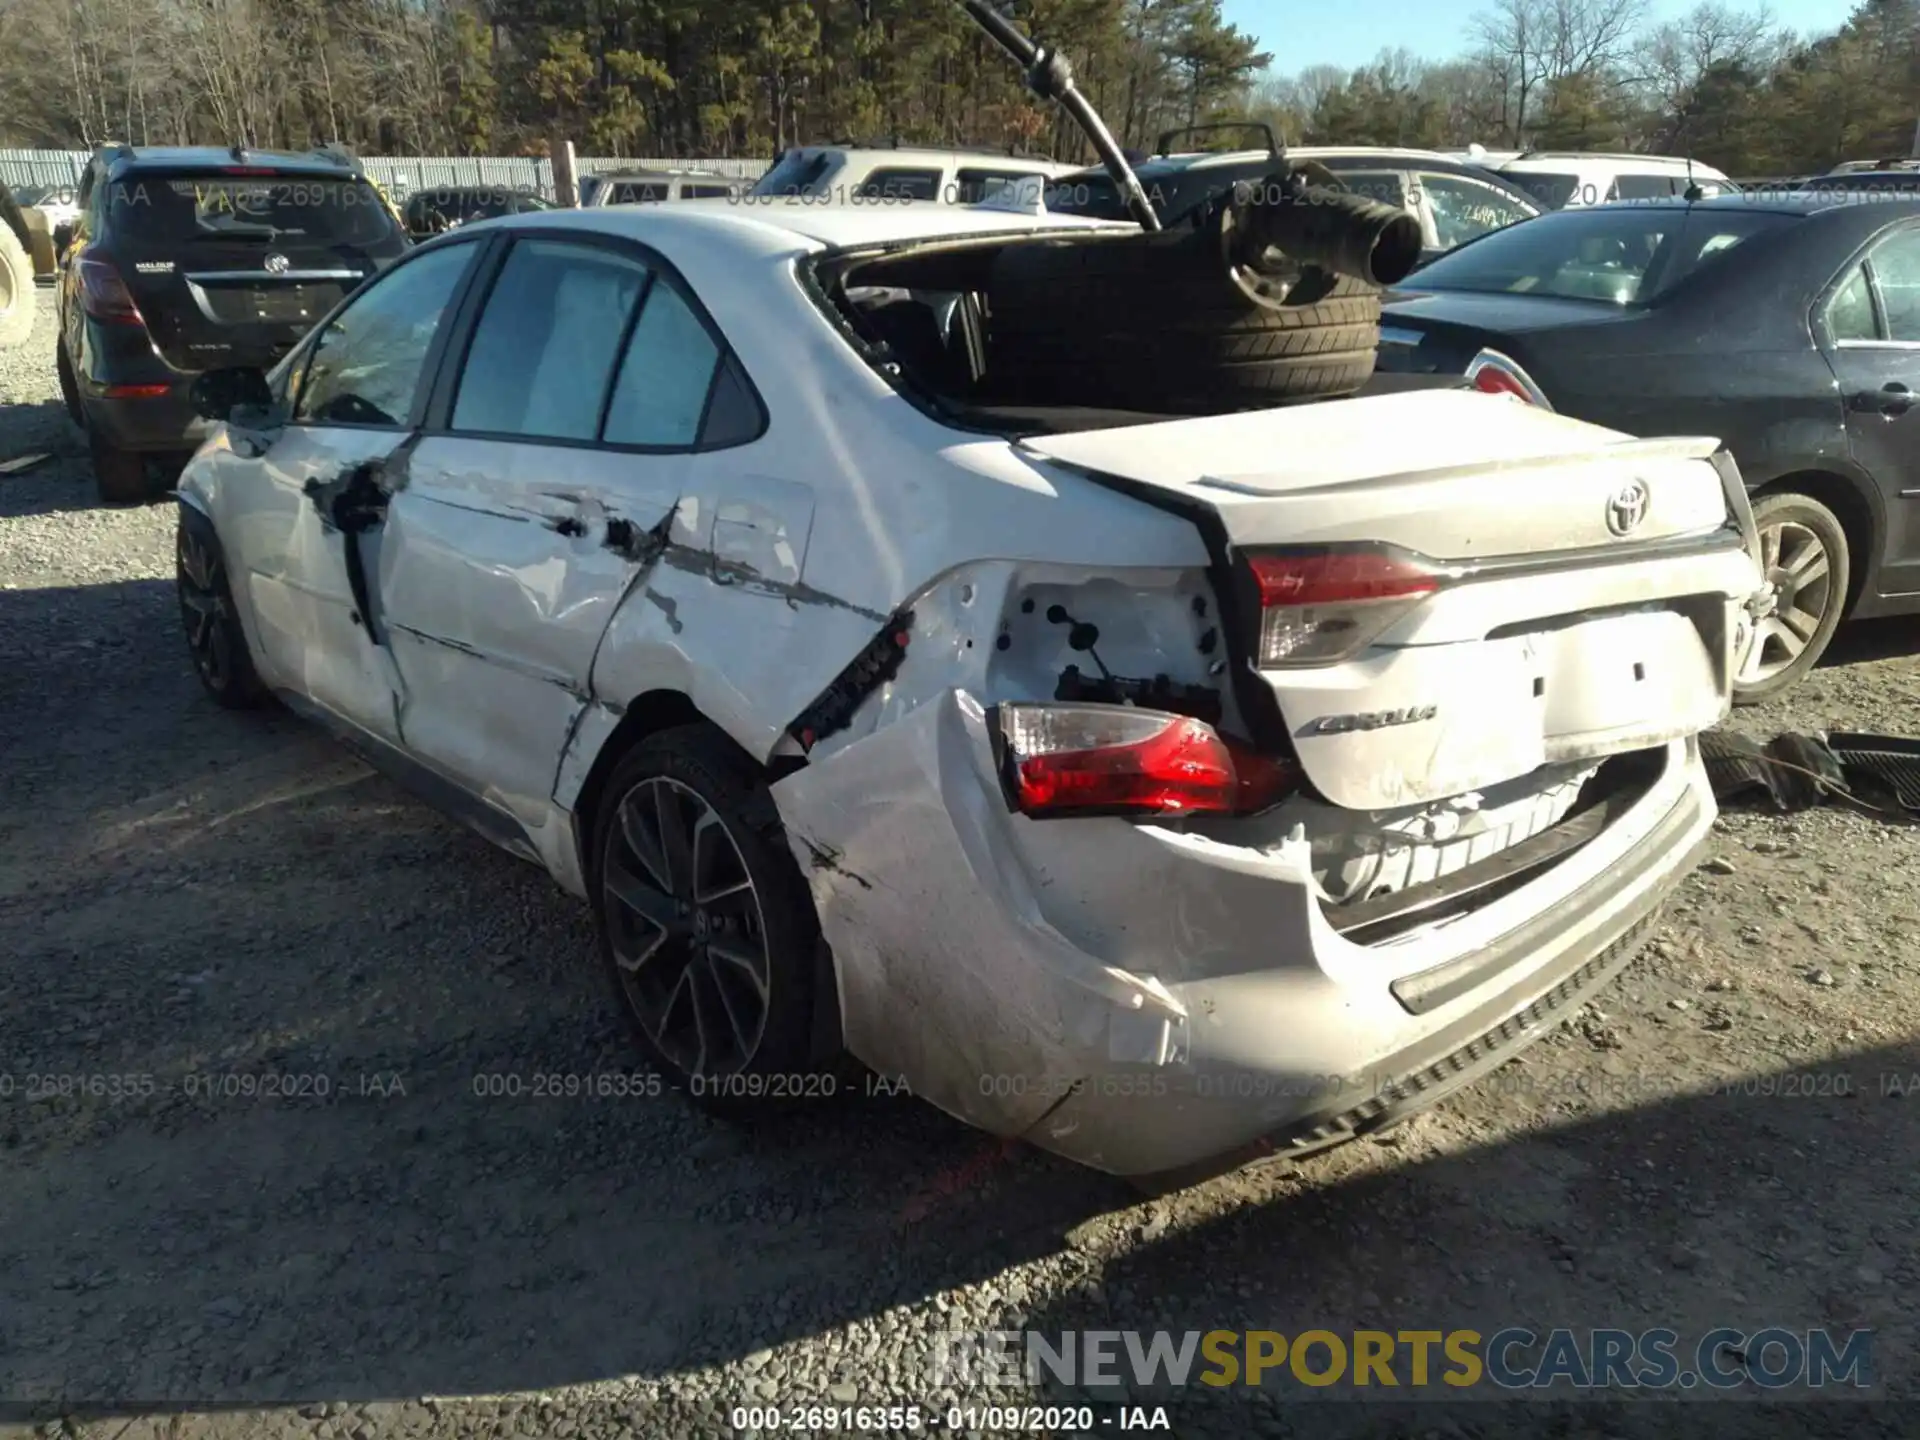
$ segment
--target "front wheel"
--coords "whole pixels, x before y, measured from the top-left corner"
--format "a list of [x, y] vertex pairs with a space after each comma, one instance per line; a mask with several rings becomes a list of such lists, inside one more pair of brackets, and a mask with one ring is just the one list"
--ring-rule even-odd
[[598, 808], [593, 853], [593, 884], [600, 949], [615, 994], [653, 1068], [706, 1109], [739, 1115], [827, 1094], [837, 1081], [836, 1058], [816, 1054], [814, 1010], [823, 946], [810, 893], [789, 849], [772, 796], [757, 768], [720, 733], [700, 724], [667, 730], [642, 742], [618, 763]]
[[1757, 621], [1757, 632], [1734, 683], [1734, 700], [1740, 704], [1758, 704], [1778, 697], [1800, 681], [1823, 656], [1842, 617], [1850, 587], [1850, 554], [1845, 530], [1830, 509], [1810, 497], [1795, 493], [1778, 493], [1761, 497], [1753, 506], [1755, 526], [1761, 542], [1763, 571], [1774, 593], [1773, 607]]
[[254, 666], [233, 600], [222, 556], [207, 535], [183, 521], [178, 530], [176, 550], [176, 586], [183, 624], [193, 662], [204, 689], [223, 709], [258, 709], [269, 695]]

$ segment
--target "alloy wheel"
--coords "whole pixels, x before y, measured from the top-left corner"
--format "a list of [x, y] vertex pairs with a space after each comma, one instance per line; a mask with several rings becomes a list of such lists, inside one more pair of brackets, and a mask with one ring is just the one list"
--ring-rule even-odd
[[226, 690], [231, 681], [231, 614], [220, 581], [220, 564], [201, 538], [183, 529], [179, 537], [177, 551], [177, 590], [190, 651], [206, 686], [217, 692]]
[[686, 1074], [705, 1077], [736, 1073], [752, 1063], [767, 1028], [770, 997], [770, 970], [765, 921], [759, 895], [738, 844], [722, 817], [694, 790], [667, 776], [644, 778], [621, 798], [602, 862], [603, 908], [621, 990], [656, 1050]]
[[1742, 666], [1739, 682], [1750, 686], [1765, 682], [1795, 664], [1806, 651], [1836, 598], [1832, 581], [1832, 559], [1822, 539], [1809, 527], [1789, 519], [1764, 525], [1760, 530], [1763, 567], [1775, 597], [1772, 609], [1757, 621], [1757, 634]]

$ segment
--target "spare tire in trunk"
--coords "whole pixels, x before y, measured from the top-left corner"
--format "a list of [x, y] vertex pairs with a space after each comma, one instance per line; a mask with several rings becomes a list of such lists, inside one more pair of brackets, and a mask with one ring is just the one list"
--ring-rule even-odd
[[1373, 372], [1379, 332], [1381, 286], [1296, 261], [1253, 238], [1262, 233], [1245, 203], [1221, 203], [1177, 231], [1009, 248], [996, 262], [991, 287], [987, 384], [997, 397], [1047, 404], [1096, 404], [1173, 413], [1212, 413], [1267, 406], [1281, 401], [1344, 396], [1361, 389]]

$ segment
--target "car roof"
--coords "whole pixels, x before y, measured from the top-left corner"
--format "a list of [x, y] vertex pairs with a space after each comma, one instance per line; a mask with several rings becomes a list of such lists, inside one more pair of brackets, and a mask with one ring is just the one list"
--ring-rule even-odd
[[625, 181], [634, 180], [657, 181], [671, 181], [677, 179], [706, 180], [731, 178], [712, 171], [689, 169], [657, 169], [637, 168], [629, 169], [597, 171], [584, 178]]
[[1031, 213], [985, 205], [957, 206], [931, 201], [907, 201], [878, 206], [790, 203], [771, 196], [764, 201], [719, 198], [687, 200], [672, 206], [603, 207], [562, 209], [493, 218], [463, 229], [559, 227], [612, 234], [647, 242], [680, 233], [704, 246], [725, 244], [729, 235], [757, 250], [770, 241], [801, 250], [838, 250], [944, 240], [1024, 236], [1050, 232], [1134, 230], [1132, 223], [1073, 216]]
[[361, 173], [356, 162], [341, 154], [253, 149], [236, 150], [210, 146], [107, 148], [102, 153], [110, 177], [145, 171], [192, 169], [223, 170], [242, 168], [271, 168], [278, 171], [326, 176], [354, 177]]
[[1560, 152], [1526, 152], [1512, 159], [1499, 161], [1494, 168], [1527, 172], [1563, 170], [1569, 165], [1587, 165], [1617, 169], [1636, 169], [1646, 171], [1684, 171], [1690, 168], [1695, 172], [1719, 179], [1726, 178], [1723, 172], [1703, 162], [1680, 157], [1622, 153]]
[[866, 158], [883, 158], [891, 161], [922, 162], [978, 161], [983, 165], [988, 162], [1039, 169], [1060, 167], [1062, 163], [1043, 156], [1013, 155], [1004, 152], [963, 147], [900, 147], [822, 144], [791, 147], [785, 154], [799, 153], [806, 155], [841, 154]]
[[1694, 209], [1711, 212], [1736, 211], [1808, 215], [1831, 211], [1857, 212], [1871, 205], [1903, 206], [1920, 211], [1920, 195], [1879, 197], [1836, 191], [1759, 190], [1717, 195], [1690, 202], [1683, 197], [1666, 197], [1571, 207], [1541, 219], [1575, 215], [1602, 215], [1642, 209]]

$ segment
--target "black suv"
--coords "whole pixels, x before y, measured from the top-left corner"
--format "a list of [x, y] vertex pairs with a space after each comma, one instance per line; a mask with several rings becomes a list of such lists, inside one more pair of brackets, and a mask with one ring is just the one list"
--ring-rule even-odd
[[353, 158], [333, 149], [307, 153], [119, 146], [99, 151], [87, 165], [78, 191], [81, 215], [60, 268], [58, 374], [67, 409], [89, 438], [100, 497], [114, 503], [136, 502], [157, 493], [149, 461], [193, 451], [210, 427], [195, 415], [188, 391], [198, 372], [234, 366], [270, 367], [361, 281], [402, 255], [410, 243], [389, 206]]

